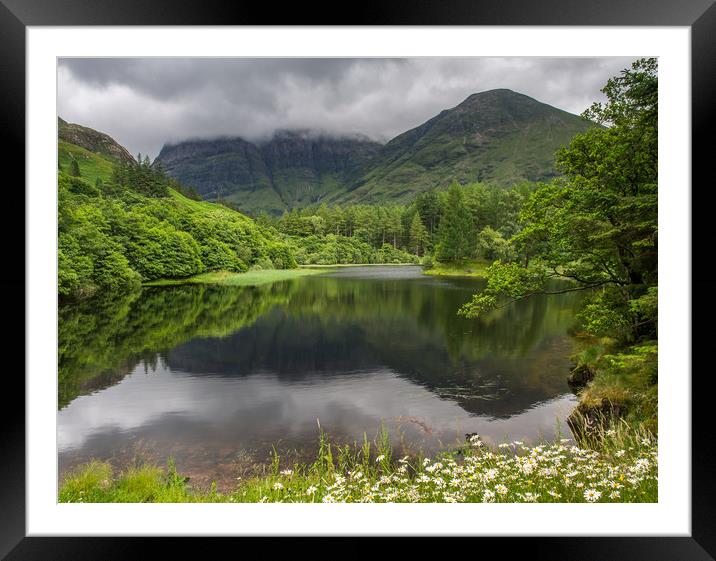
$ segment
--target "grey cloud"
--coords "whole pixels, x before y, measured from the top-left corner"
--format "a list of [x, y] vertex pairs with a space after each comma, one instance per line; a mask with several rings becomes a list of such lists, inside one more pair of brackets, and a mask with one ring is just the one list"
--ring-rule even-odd
[[278, 129], [311, 129], [333, 134], [362, 134], [382, 142], [423, 122], [443, 110], [457, 105], [472, 93], [495, 88], [509, 88], [576, 114], [603, 97], [599, 91], [607, 79], [630, 65], [632, 58], [469, 58], [356, 59], [232, 58], [207, 59], [203, 58], [64, 58], [58, 62], [58, 112], [63, 118], [107, 132], [131, 151], [155, 156], [165, 142], [233, 135], [253, 140], [265, 139]]

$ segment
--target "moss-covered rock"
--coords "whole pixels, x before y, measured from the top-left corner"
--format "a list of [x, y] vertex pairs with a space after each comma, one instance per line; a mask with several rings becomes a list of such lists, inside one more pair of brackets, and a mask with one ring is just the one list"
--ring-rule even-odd
[[583, 364], [578, 364], [571, 370], [567, 380], [570, 387], [575, 392], [585, 387], [588, 383], [594, 379], [596, 372], [590, 365], [581, 363]]

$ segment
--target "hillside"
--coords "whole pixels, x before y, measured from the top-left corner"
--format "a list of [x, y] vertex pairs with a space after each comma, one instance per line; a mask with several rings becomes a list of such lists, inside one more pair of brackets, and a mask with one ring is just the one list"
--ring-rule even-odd
[[[58, 293], [61, 299], [84, 297], [99, 292], [126, 291], [144, 282], [162, 278], [183, 278], [209, 271], [246, 271], [249, 267], [272, 268], [291, 268], [297, 266], [292, 250], [273, 230], [261, 227], [247, 216], [218, 204], [192, 200], [177, 191], [181, 186], [158, 170], [132, 159], [128, 162], [121, 152], [114, 149], [102, 153], [58, 139]], [[78, 126], [85, 138], [110, 138], [100, 133]], [[74, 159], [79, 166], [79, 176], [71, 176], [69, 162]]]
[[446, 110], [419, 126], [399, 135], [383, 146], [364, 138], [334, 138], [303, 131], [281, 131], [264, 144], [255, 144], [239, 138], [188, 141], [164, 146], [156, 161], [161, 163], [169, 175], [196, 188], [205, 199], [224, 198], [251, 212], [266, 211], [276, 214], [288, 209], [325, 201], [332, 203], [409, 202], [419, 193], [435, 188], [444, 188], [452, 182], [484, 181], [507, 185], [524, 180], [533, 181], [547, 180], [555, 176], [554, 152], [592, 124], [582, 118], [507, 89], [498, 89], [471, 95], [458, 106]]

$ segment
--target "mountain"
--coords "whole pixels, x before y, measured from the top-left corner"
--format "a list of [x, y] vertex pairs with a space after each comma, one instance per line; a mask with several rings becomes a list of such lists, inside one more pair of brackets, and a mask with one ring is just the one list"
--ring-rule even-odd
[[64, 142], [82, 148], [87, 151], [94, 154], [130, 163], [135, 161], [131, 154], [127, 150], [108, 135], [87, 127], [76, 124], [68, 123], [58, 116], [58, 138], [60, 143]]
[[508, 89], [497, 89], [471, 95], [456, 107], [445, 110], [421, 125], [399, 135], [384, 145], [359, 137], [331, 137], [307, 131], [279, 131], [268, 142], [255, 144], [237, 137], [211, 140], [192, 140], [164, 146], [156, 161], [163, 165], [168, 174], [195, 188], [207, 199], [224, 198], [249, 211], [264, 211], [279, 213], [286, 209], [324, 201], [331, 203], [348, 203], [407, 202], [421, 192], [459, 182], [483, 181], [506, 185], [525, 180], [540, 181], [555, 177], [554, 153], [575, 135], [595, 125], [587, 120]]
[[388, 199], [406, 202], [420, 192], [434, 188], [444, 187], [455, 181], [462, 183], [480, 181], [507, 185], [524, 180], [533, 181], [545, 181], [557, 175], [554, 165], [554, 153], [560, 147], [567, 144], [573, 136], [594, 125], [587, 120], [507, 89], [497, 89], [471, 95], [456, 107], [446, 110], [419, 126], [396, 137], [386, 144], [360, 181], [348, 187], [348, 192], [336, 198], [342, 202], [378, 202]]
[[190, 140], [163, 147], [154, 163], [160, 163], [168, 174], [193, 187], [206, 199], [225, 199], [251, 211], [281, 212], [285, 209], [315, 203], [341, 190], [359, 178], [364, 165], [375, 157], [382, 145], [363, 137], [336, 138], [310, 131], [277, 131], [271, 139], [263, 143], [255, 144], [238, 137], [209, 140]]

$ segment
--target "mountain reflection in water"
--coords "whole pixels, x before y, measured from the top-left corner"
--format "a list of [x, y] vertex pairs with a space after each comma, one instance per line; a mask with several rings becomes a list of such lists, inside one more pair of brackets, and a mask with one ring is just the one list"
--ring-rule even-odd
[[431, 453], [472, 431], [494, 441], [553, 437], [558, 420], [566, 417], [575, 403], [565, 381], [573, 345], [567, 334], [581, 297], [576, 293], [531, 298], [501, 309], [483, 320], [466, 320], [455, 313], [484, 284], [473, 279], [439, 279], [423, 276], [418, 267], [359, 267], [258, 287], [185, 286], [149, 289], [117, 299], [98, 300], [60, 309], [59, 395], [58, 432], [60, 471], [92, 457], [110, 460], [119, 465], [145, 458], [162, 462], [171, 454], [180, 469], [194, 476], [228, 481], [247, 464], [264, 462], [273, 445], [304, 459], [311, 455], [317, 438], [317, 423], [336, 440], [351, 441], [374, 436], [382, 422], [402, 446]]

